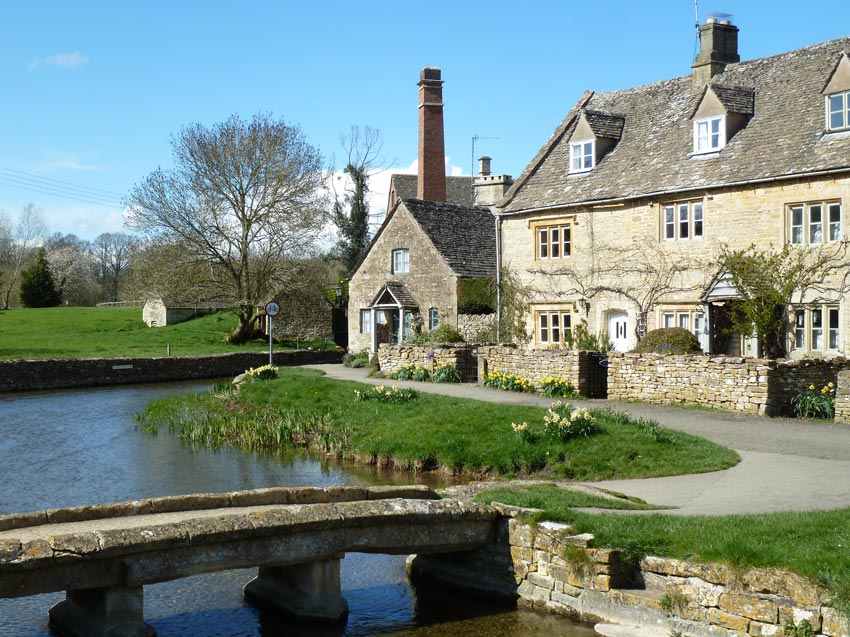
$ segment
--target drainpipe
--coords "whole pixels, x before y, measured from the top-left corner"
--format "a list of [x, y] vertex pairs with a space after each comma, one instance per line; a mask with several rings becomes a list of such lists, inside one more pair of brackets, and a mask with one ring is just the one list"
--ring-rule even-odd
[[501, 220], [494, 207], [490, 207], [491, 212], [494, 216], [494, 225], [496, 245], [496, 338], [497, 342], [501, 342], [500, 332], [501, 328], [501, 260], [500, 255], [501, 251], [500, 232], [500, 224]]

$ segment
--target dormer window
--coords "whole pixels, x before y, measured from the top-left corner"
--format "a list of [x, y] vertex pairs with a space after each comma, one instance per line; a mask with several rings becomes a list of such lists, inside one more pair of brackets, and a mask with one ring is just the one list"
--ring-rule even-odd
[[836, 131], [850, 129], [850, 90], [839, 93], [826, 96], [827, 120], [827, 129], [830, 131]]
[[718, 116], [694, 121], [694, 153], [707, 153], [720, 151], [725, 145], [726, 138], [725, 123], [725, 116]]
[[591, 171], [595, 164], [595, 140], [575, 142], [570, 144], [570, 172], [575, 173]]

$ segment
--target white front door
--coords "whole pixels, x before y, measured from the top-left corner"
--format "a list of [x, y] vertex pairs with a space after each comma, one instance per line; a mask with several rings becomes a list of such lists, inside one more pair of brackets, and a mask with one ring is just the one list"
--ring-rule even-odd
[[608, 314], [608, 335], [614, 346], [614, 350], [620, 352], [624, 352], [629, 349], [628, 332], [628, 316], [626, 312], [616, 312]]

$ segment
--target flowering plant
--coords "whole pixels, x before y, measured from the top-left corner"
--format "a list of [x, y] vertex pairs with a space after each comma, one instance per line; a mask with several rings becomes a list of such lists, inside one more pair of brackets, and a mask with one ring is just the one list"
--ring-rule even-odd
[[571, 398], [576, 397], [578, 393], [569, 380], [552, 376], [546, 376], [540, 382], [541, 393], [546, 397], [565, 398]]
[[380, 385], [368, 390], [355, 390], [355, 401], [361, 402], [374, 401], [378, 402], [399, 404], [411, 401], [417, 397], [416, 391], [409, 389], [403, 389], [393, 386], [389, 389], [382, 385]]
[[535, 392], [535, 386], [531, 381], [514, 374], [507, 374], [496, 371], [486, 373], [484, 380], [485, 386], [512, 391], [530, 393]]
[[535, 437], [533, 432], [525, 421], [521, 423], [510, 423], [515, 436], [521, 443], [530, 443], [534, 442]]
[[829, 382], [818, 389], [814, 384], [810, 384], [808, 388], [797, 393], [791, 400], [791, 405], [798, 417], [810, 418], [833, 419], [835, 408], [835, 386], [833, 382]]
[[592, 435], [595, 431], [595, 417], [585, 408], [573, 409], [572, 405], [559, 401], [552, 404], [544, 418], [544, 428], [547, 435], [557, 440], [565, 441], [575, 437]]
[[460, 374], [454, 364], [450, 363], [445, 363], [435, 367], [431, 375], [431, 380], [436, 383], [458, 383], [462, 381]]
[[387, 374], [387, 377], [392, 379], [401, 380], [430, 381], [431, 379], [431, 373], [429, 369], [417, 363], [414, 363], [400, 367], [394, 371]]
[[257, 368], [251, 368], [245, 372], [247, 378], [251, 380], [269, 380], [279, 377], [277, 372], [278, 368], [272, 365], [268, 364]]

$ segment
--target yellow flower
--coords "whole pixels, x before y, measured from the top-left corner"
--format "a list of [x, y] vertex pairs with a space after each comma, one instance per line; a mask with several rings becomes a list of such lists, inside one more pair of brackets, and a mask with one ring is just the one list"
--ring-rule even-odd
[[809, 390], [815, 390], [815, 387], [812, 383], [809, 387]]

